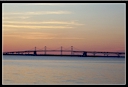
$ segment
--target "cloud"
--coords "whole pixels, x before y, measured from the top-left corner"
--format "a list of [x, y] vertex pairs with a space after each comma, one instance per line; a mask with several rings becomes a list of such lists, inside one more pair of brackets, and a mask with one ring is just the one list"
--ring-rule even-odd
[[66, 28], [64, 29], [69, 28], [74, 28], [70, 26], [38, 26], [26, 25], [3, 25], [2, 27], [6, 28], [4, 27], [8, 27], [12, 28], [10, 27], [17, 28], [21, 28], [34, 29], [62, 29]]
[[31, 22], [19, 21], [21, 22], [17, 21], [4, 21], [4, 23], [15, 24], [57, 24], [70, 25], [85, 25], [83, 24], [78, 23], [75, 21], [67, 21], [69, 22], [65, 21], [49, 21], [35, 22]]
[[34, 12], [17, 12], [5, 13], [2, 15], [44, 15], [53, 14], [51, 15], [56, 14], [71, 14], [73, 12], [67, 11], [36, 11]]
[[3, 21], [3, 25], [1, 26], [5, 29], [12, 28], [18, 28], [33, 29], [71, 29], [75, 27], [76, 26], [80, 26], [85, 24], [81, 24], [75, 21], [45, 21], [37, 22], [33, 22], [27, 21], [29, 22], [25, 21], [27, 22], [23, 21]]
[[8, 17], [4, 17], [3, 15], [2, 20], [3, 20], [16, 19], [14, 18], [19, 19], [27, 19], [31, 17], [32, 16], [20, 16]]
[[80, 40], [81, 38], [81, 40], [86, 38], [82, 38], [72, 37], [59, 37], [61, 38], [57, 38], [55, 39], [59, 39], [72, 40]]
[[47, 37], [35, 36], [24, 36], [21, 38], [28, 39], [58, 39], [63, 40], [61, 39], [66, 40], [78, 40], [82, 39], [81, 40], [85, 38], [69, 38], [71, 37], [67, 38], [63, 38], [53, 37], [49, 36], [51, 37]]

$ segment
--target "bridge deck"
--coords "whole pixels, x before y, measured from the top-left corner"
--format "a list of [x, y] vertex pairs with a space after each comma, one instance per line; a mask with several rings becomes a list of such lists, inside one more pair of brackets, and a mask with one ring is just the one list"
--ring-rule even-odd
[[[90, 53], [93, 54], [93, 56], [97, 56], [95, 54], [104, 54], [104, 56], [112, 55], [113, 53], [114, 55], [116, 54], [117, 56], [124, 55], [125, 54], [125, 52], [101, 52], [101, 51], [75, 51], [75, 50], [73, 51], [73, 50], [25, 50], [25, 51], [11, 51], [11, 52], [3, 52], [4, 55], [14, 54], [15, 55], [15, 54], [23, 54], [24, 52], [25, 54], [33, 53], [34, 55], [37, 55], [36, 53], [38, 52], [46, 52], [44, 53], [46, 55], [47, 52], [61, 52], [61, 55], [62, 55], [62, 51], [64, 53], [64, 52], [71, 52], [71, 55], [74, 55], [74, 53], [83, 53], [86, 52], [86, 57], [88, 53]], [[38, 55], [39, 55], [39, 54]]]

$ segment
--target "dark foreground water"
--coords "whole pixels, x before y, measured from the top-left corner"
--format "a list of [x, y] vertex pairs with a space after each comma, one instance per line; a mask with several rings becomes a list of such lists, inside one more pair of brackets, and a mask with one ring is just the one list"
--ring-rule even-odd
[[81, 85], [86, 84], [84, 85], [93, 84], [91, 85], [98, 84], [124, 84], [126, 83], [125, 66], [126, 66], [125, 62], [125, 58], [108, 58], [100, 57], [102, 58], [89, 57], [83, 58], [85, 57], [64, 57], [38, 56], [3, 56], [2, 63], [2, 84], [33, 84], [37, 85], [46, 84], [50, 85], [57, 84], [65, 85], [69, 84], [74, 85], [74, 84]]

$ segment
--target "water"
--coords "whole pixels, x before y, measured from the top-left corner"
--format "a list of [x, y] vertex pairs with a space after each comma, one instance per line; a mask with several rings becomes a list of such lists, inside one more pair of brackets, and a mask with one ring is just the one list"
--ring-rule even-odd
[[125, 80], [126, 77], [125, 72], [125, 58], [103, 58], [85, 57], [87, 58], [81, 57], [60, 57], [36, 56], [3, 56], [2, 65], [2, 84], [33, 84], [38, 85], [43, 84], [54, 85], [65, 85], [69, 84], [71, 85], [78, 84], [76, 85], [91, 84], [93, 85], [98, 84], [125, 84], [126, 81]]

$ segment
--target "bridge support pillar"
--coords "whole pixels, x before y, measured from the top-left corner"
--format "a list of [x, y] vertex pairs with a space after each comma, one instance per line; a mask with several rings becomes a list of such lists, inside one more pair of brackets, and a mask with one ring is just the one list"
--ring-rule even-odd
[[62, 45], [61, 47], [61, 56], [62, 54]]
[[37, 55], [36, 50], [36, 46], [35, 48], [34, 55]]
[[87, 56], [87, 52], [83, 52], [83, 56], [86, 57]]
[[73, 46], [71, 46], [71, 55], [73, 55]]
[[34, 55], [37, 55], [36, 52], [37, 51], [34, 51]]
[[95, 53], [93, 53], [94, 55], [95, 57]]
[[46, 54], [46, 45], [45, 47], [45, 56]]
[[119, 58], [120, 56], [119, 52], [118, 54], [117, 54]]

